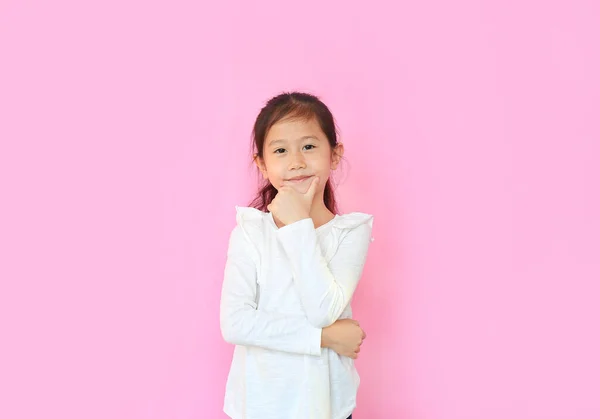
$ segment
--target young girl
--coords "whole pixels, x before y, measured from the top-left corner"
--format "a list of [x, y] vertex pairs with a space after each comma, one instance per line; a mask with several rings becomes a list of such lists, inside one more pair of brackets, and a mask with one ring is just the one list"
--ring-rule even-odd
[[362, 273], [371, 239], [373, 216], [357, 212], [339, 215], [329, 176], [338, 166], [344, 150], [338, 142], [333, 115], [317, 97], [303, 93], [287, 93], [271, 98], [258, 115], [253, 132], [255, 152], [254, 160], [265, 180], [265, 185], [250, 207], [237, 207], [237, 224], [230, 236], [220, 307], [220, 326], [225, 341], [236, 345], [226, 387], [224, 412], [233, 419], [348, 419], [355, 407], [359, 379], [354, 363], [366, 334], [352, 318], [351, 300]]

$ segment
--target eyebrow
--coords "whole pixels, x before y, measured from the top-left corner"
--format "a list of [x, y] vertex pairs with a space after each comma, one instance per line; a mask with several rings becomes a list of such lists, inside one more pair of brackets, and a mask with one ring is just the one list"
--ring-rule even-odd
[[[319, 137], [318, 139], [317, 137], [312, 135], [307, 135], [309, 136], [304, 136], [299, 138], [297, 141], [302, 141], [308, 139], [313, 139], [319, 141]], [[275, 139], [277, 140], [272, 140], [268, 145], [269, 147], [277, 144], [286, 142], [286, 140], [282, 139]]]

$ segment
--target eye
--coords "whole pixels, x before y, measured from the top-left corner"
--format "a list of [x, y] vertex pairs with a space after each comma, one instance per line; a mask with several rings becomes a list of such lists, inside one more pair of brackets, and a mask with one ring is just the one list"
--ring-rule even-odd
[[278, 149], [277, 149], [273, 152], [276, 154], [280, 154], [286, 151], [284, 150], [286, 149], [280, 148]]
[[311, 144], [308, 144], [303, 147], [307, 148], [308, 146], [308, 150], [316, 148], [315, 147], [315, 146]]

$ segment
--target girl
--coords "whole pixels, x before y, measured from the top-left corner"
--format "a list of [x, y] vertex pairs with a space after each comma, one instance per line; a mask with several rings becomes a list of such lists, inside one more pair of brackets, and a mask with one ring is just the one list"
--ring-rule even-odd
[[355, 408], [359, 377], [353, 365], [366, 334], [352, 318], [351, 299], [362, 273], [371, 239], [373, 215], [355, 212], [339, 216], [329, 176], [338, 166], [344, 150], [338, 142], [333, 115], [317, 97], [303, 93], [286, 93], [272, 98], [260, 112], [254, 125], [253, 138], [255, 151], [254, 160], [266, 183], [250, 207], [237, 207], [237, 223], [230, 236], [220, 307], [220, 327], [225, 341], [236, 345], [226, 387], [224, 412], [233, 419], [348, 419]]

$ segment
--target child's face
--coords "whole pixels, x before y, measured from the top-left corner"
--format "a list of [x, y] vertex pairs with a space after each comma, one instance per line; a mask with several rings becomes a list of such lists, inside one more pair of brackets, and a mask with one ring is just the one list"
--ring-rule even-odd
[[343, 154], [343, 145], [339, 143], [333, 151], [326, 137], [315, 119], [308, 120], [298, 119], [283, 119], [271, 127], [266, 136], [263, 151], [263, 159], [257, 158], [256, 162], [264, 178], [269, 180], [272, 185], [277, 189], [285, 185], [291, 186], [302, 193], [306, 192], [315, 175], [320, 179], [316, 196], [322, 197], [324, 188], [331, 171], [336, 169]]

